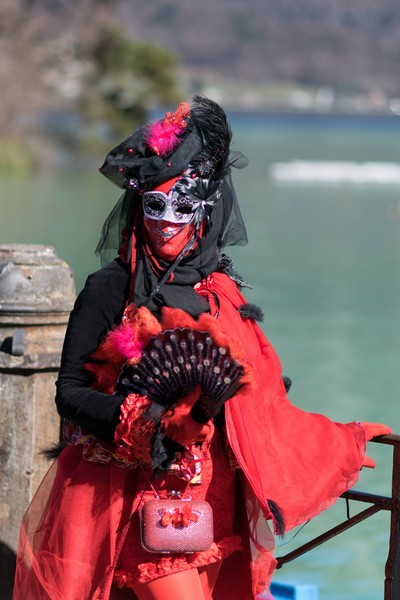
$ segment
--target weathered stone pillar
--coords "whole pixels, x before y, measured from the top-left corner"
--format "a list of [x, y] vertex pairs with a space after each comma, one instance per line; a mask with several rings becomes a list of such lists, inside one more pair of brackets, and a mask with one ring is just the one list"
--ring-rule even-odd
[[41, 451], [59, 440], [60, 421], [54, 404], [55, 384], [66, 326], [75, 296], [73, 275], [68, 265], [56, 255], [54, 248], [38, 245], [0, 244], [0, 582], [11, 580], [12, 563], [16, 550], [21, 519], [37, 487], [49, 466], [48, 462], [40, 455]]

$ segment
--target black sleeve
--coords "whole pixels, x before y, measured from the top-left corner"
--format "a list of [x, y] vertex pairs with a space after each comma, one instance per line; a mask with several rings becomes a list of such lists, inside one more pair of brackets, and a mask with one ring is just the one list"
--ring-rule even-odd
[[129, 275], [125, 267], [119, 261], [115, 261], [89, 277], [83, 290], [79, 295], [70, 316], [63, 348], [57, 385], [56, 403], [59, 414], [64, 417], [82, 426], [104, 440], [112, 441], [119, 416], [119, 408], [124, 398], [120, 396], [103, 393], [91, 389], [92, 375], [83, 367], [90, 355], [97, 347], [107, 332], [116, 324], [120, 322], [128, 295]]

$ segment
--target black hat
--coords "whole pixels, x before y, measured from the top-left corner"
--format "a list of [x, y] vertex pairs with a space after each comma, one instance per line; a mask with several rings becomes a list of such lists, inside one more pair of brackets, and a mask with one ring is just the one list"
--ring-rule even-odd
[[175, 113], [168, 112], [164, 118], [149, 125], [142, 126], [137, 129], [108, 154], [100, 172], [119, 187], [127, 189], [131, 188], [143, 190], [152, 189], [167, 180], [183, 173], [189, 165], [194, 169], [198, 176], [208, 178], [212, 175], [213, 182], [221, 181], [229, 168], [229, 149], [231, 141], [231, 131], [224, 110], [216, 103], [206, 97], [194, 96], [191, 106], [185, 102], [181, 103]]

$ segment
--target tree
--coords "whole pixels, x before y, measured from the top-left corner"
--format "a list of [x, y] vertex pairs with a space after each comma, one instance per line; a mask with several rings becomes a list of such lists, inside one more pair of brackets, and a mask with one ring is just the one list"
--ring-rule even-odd
[[87, 79], [87, 84], [82, 97], [85, 117], [90, 121], [102, 119], [108, 122], [116, 133], [122, 134], [144, 120], [149, 109], [160, 103], [169, 104], [177, 102], [180, 98], [176, 75], [177, 59], [174, 54], [147, 41], [129, 40], [121, 28], [106, 25], [98, 31], [98, 37], [90, 52], [90, 58], [92, 65], [91, 75]]
[[2, 17], [0, 25], [0, 87], [2, 91], [2, 109], [0, 115], [0, 142], [22, 139], [21, 150], [28, 148], [30, 137], [40, 135], [58, 139], [58, 143], [72, 143], [75, 149], [96, 131], [107, 129], [112, 136], [121, 135], [145, 118], [147, 110], [156, 104], [175, 102], [178, 96], [176, 79], [177, 59], [171, 52], [147, 42], [131, 40], [118, 22], [118, 3], [110, 0], [81, 0], [77, 2], [66, 0], [0, 0]]

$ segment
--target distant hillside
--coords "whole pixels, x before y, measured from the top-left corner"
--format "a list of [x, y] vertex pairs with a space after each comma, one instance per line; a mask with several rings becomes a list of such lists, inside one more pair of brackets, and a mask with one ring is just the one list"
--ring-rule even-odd
[[165, 0], [137, 1], [123, 0], [120, 16], [132, 36], [151, 39], [176, 51], [193, 77], [203, 77], [205, 72], [226, 78], [251, 82], [327, 86], [340, 93], [373, 93], [379, 99], [379, 92], [391, 98], [400, 96], [399, 62], [400, 56], [400, 6], [397, 0], [305, 0]]

